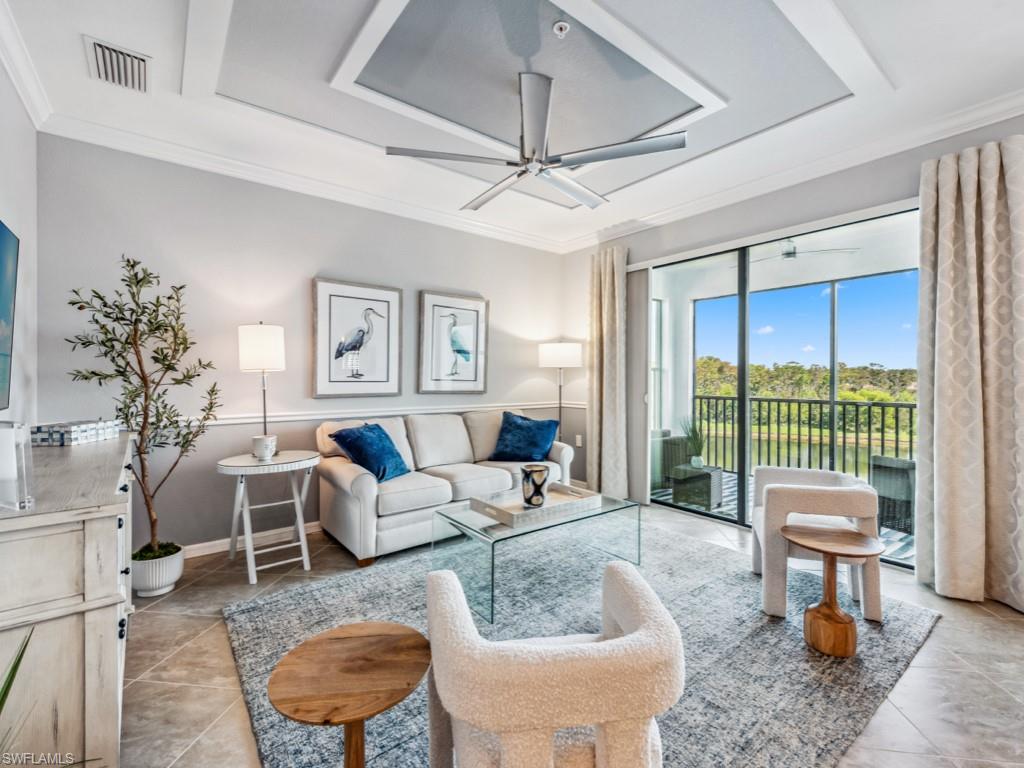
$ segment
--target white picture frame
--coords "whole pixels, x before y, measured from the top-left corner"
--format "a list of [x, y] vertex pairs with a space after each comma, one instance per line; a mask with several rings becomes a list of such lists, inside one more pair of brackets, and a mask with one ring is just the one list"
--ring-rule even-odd
[[420, 335], [418, 380], [417, 391], [422, 394], [439, 393], [481, 394], [486, 392], [488, 344], [489, 301], [480, 297], [420, 290]]
[[397, 288], [321, 278], [313, 280], [314, 304], [314, 398], [345, 397], [395, 396], [401, 395], [402, 290]]

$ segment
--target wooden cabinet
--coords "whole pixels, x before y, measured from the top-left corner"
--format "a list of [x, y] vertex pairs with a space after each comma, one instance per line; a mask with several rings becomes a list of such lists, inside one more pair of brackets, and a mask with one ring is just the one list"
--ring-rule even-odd
[[18, 732], [7, 751], [40, 755], [72, 755], [74, 761], [98, 759], [95, 764], [115, 768], [119, 763], [120, 718], [128, 616], [131, 612], [131, 515], [130, 442], [127, 436], [121, 439], [64, 448], [41, 447], [33, 449], [35, 507], [29, 512], [0, 514], [0, 672], [5, 668], [30, 629], [33, 634], [0, 723], [0, 735], [12, 727]]

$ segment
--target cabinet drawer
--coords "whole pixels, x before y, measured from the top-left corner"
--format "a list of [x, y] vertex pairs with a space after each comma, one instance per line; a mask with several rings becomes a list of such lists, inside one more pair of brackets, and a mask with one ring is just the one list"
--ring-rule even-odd
[[4, 587], [0, 592], [0, 612], [84, 594], [84, 526], [80, 523], [69, 523], [60, 525], [0, 534], [0, 574]]

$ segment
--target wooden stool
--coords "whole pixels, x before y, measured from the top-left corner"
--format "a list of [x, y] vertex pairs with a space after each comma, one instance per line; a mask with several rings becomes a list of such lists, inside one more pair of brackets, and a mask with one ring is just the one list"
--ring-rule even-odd
[[804, 614], [804, 637], [808, 645], [824, 654], [839, 657], [855, 656], [857, 632], [854, 618], [839, 607], [837, 600], [836, 588], [837, 580], [837, 558], [868, 558], [881, 556], [885, 547], [879, 539], [866, 536], [858, 532], [824, 526], [793, 525], [783, 527], [780, 532], [785, 539], [805, 549], [822, 554], [823, 563], [823, 598], [821, 602], [807, 607]]
[[366, 622], [344, 625], [319, 634], [297, 646], [278, 662], [269, 680], [268, 693], [271, 703], [282, 714], [295, 721], [311, 725], [344, 725], [345, 768], [363, 768], [365, 764], [364, 724], [366, 720], [398, 704], [418, 686], [430, 664], [430, 649], [428, 640], [414, 628], [391, 622]]

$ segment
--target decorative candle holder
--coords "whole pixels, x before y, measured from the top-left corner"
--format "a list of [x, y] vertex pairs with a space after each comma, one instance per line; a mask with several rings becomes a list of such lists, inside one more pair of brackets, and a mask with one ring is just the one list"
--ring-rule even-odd
[[13, 422], [0, 422], [0, 510], [13, 511], [27, 511], [32, 509], [34, 504], [32, 493], [32, 461], [30, 433], [26, 425]]
[[546, 497], [547, 483], [550, 473], [550, 468], [543, 464], [527, 464], [522, 467], [522, 485], [524, 505], [530, 507], [540, 507], [545, 503]]

